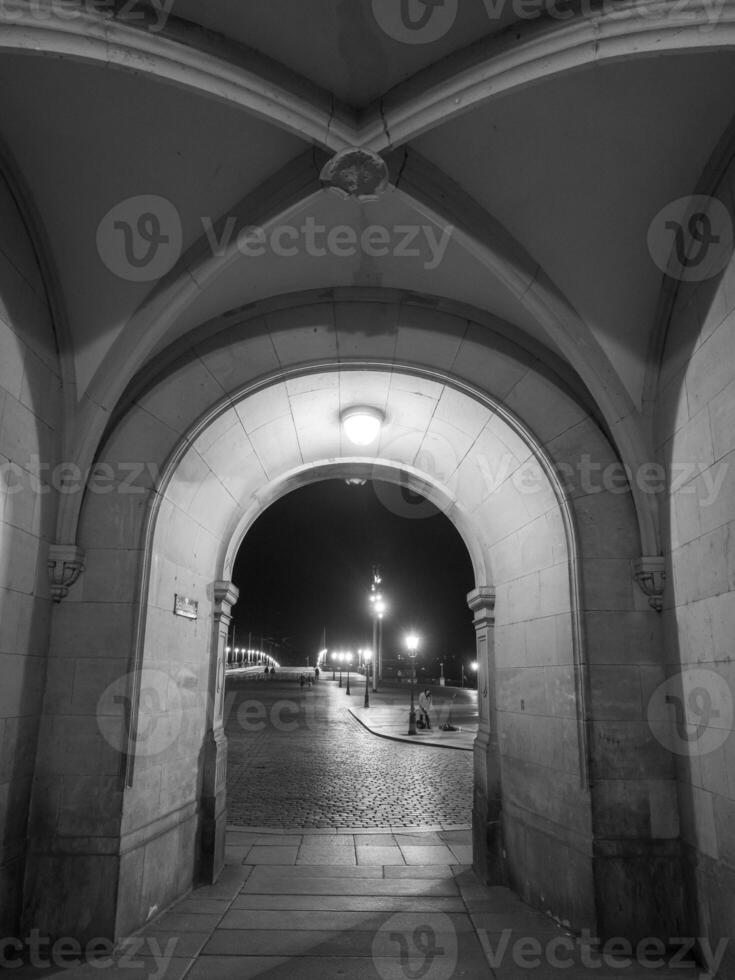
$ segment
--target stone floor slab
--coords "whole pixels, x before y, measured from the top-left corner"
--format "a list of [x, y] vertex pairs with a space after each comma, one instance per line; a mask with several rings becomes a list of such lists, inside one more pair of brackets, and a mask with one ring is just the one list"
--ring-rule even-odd
[[146, 929], [144, 936], [136, 937], [132, 940], [123, 941], [120, 945], [121, 951], [128, 947], [133, 958], [149, 958], [160, 951], [172, 951], [174, 957], [186, 959], [197, 956], [201, 951], [211, 935], [211, 930], [199, 932], [178, 930], [161, 931], [157, 929]]
[[400, 844], [406, 864], [426, 866], [433, 865], [448, 865], [460, 863], [449, 847], [445, 845], [412, 845]]
[[252, 895], [239, 895], [232, 904], [232, 910], [247, 909], [263, 910], [267, 902], [267, 909], [284, 911], [293, 910], [373, 911], [398, 912], [429, 912], [433, 911], [462, 913], [466, 911], [465, 904], [460, 897], [433, 897], [427, 898], [412, 896], [354, 896], [276, 895], [272, 896]]
[[327, 850], [333, 848], [353, 847], [353, 842], [352, 837], [333, 833], [317, 834], [303, 834], [301, 842], [303, 846], [308, 846]]
[[249, 851], [246, 859], [248, 864], [255, 865], [295, 865], [299, 850], [299, 846], [294, 845], [254, 845]]
[[253, 865], [226, 865], [215, 884], [196, 889], [196, 896], [205, 899], [218, 899], [222, 900], [231, 899], [240, 891], [244, 883], [253, 871]]
[[[218, 928], [218, 932], [230, 930], [271, 930], [285, 932], [304, 930], [344, 932], [367, 931], [373, 933], [393, 916], [392, 912], [356, 911], [336, 911], [292, 910], [288, 916], [288, 930], [284, 927], [285, 917], [282, 910], [251, 910], [233, 909], [226, 914]], [[462, 915], [451, 918], [453, 928], [457, 931], [473, 931], [472, 923], [467, 915]], [[414, 921], [418, 929], [424, 924], [425, 913], [408, 912], [402, 915], [402, 919]]]
[[200, 896], [197, 890], [196, 894], [177, 905], [176, 909], [178, 914], [216, 914], [223, 915], [227, 910], [230, 904], [231, 900], [223, 899], [216, 899]]
[[438, 896], [457, 895], [458, 891], [453, 879], [419, 878], [345, 879], [340, 880], [321, 877], [305, 878], [291, 878], [285, 877], [263, 879], [256, 870], [243, 888], [243, 893], [276, 894], [359, 895], [434, 895]]
[[[258, 977], [281, 978], [285, 980], [290, 976], [293, 980], [293, 966], [293, 962], [290, 958], [281, 956], [207, 956], [197, 960], [186, 980], [251, 980]], [[299, 966], [299, 976], [308, 980], [309, 974], [301, 971]]]
[[343, 848], [326, 851], [322, 851], [318, 849], [306, 848], [301, 848], [297, 858], [297, 866], [349, 866], [353, 867], [357, 865], [357, 860], [354, 849]]
[[393, 834], [383, 832], [379, 832], [374, 834], [368, 834], [360, 832], [354, 834], [354, 841], [356, 846], [394, 846], [396, 842]]
[[166, 913], [153, 924], [156, 932], [170, 932], [176, 934], [189, 931], [196, 932], [209, 932], [215, 929], [222, 918], [221, 914], [205, 914], [181, 913], [176, 909]]
[[[280, 835], [265, 834], [254, 835], [254, 839], [250, 843], [257, 845], [283, 845], [298, 846], [302, 844], [304, 838], [304, 834], [290, 834], [284, 833]], [[228, 833], [228, 842], [231, 836]], [[238, 835], [231, 835], [236, 837]]]
[[392, 866], [384, 866], [383, 871], [384, 878], [407, 878], [416, 880], [424, 878], [435, 879], [453, 879], [450, 866], [433, 865], [424, 867], [417, 865], [408, 866], [394, 865]]
[[153, 959], [145, 958], [139, 958], [133, 960], [129, 963], [110, 966], [103, 969], [89, 964], [63, 971], [54, 975], [60, 980], [88, 980], [103, 977], [107, 980], [152, 980], [182, 980], [188, 973], [195, 961], [188, 958], [173, 958], [165, 963], [157, 962]]
[[367, 867], [358, 867], [346, 865], [323, 865], [296, 865], [285, 871], [283, 866], [258, 867], [258, 880], [293, 878], [297, 879], [307, 877], [364, 878], [383, 878], [383, 872], [381, 868]]
[[448, 845], [458, 862], [465, 865], [471, 865], [473, 857], [471, 845], [463, 845], [452, 843]]
[[361, 866], [388, 866], [392, 865], [405, 866], [403, 854], [398, 846], [368, 846], [357, 844], [357, 864]]

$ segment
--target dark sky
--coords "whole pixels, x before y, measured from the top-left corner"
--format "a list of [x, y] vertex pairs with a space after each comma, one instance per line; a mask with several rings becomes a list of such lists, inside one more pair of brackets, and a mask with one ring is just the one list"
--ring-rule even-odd
[[[368, 600], [373, 564], [381, 567], [384, 595], [388, 605], [384, 623], [383, 656], [403, 647], [403, 636], [413, 627], [421, 638], [422, 661], [427, 664], [432, 657], [474, 654], [474, 629], [465, 596], [474, 586], [471, 563], [464, 545], [452, 524], [428, 502], [396, 486], [371, 481], [363, 486], [349, 486], [342, 480], [329, 480], [294, 491], [271, 506], [248, 532], [236, 560], [233, 578], [241, 593], [235, 611], [236, 645], [246, 645], [249, 630], [258, 641], [260, 636], [286, 638], [299, 657], [293, 662], [303, 664], [308, 653], [313, 664], [325, 626], [328, 648], [372, 646], [372, 627]], [[281, 649], [273, 653], [284, 664], [290, 659]]]

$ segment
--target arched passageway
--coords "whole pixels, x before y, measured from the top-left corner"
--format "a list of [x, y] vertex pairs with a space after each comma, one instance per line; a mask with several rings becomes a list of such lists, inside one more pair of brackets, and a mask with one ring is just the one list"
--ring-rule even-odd
[[[295, 488], [328, 477], [364, 477], [405, 485], [433, 501], [456, 526], [471, 557], [476, 585], [467, 600], [475, 616], [481, 723], [475, 747], [473, 819], [475, 867], [485, 880], [509, 882], [527, 899], [565, 921], [617, 930], [662, 929], [653, 896], [675, 876], [673, 850], [647, 832], [624, 843], [605, 822], [604, 799], [635, 808], [637, 799], [674, 794], [665, 760], [651, 756], [650, 769], [632, 756], [645, 724], [625, 690], [637, 672], [605, 628], [611, 621], [633, 638], [652, 614], [631, 578], [630, 561], [638, 552], [635, 512], [629, 494], [580, 482], [579, 456], [594, 460], [593, 473], [616, 467], [615, 455], [581, 400], [511, 345], [454, 319], [406, 307], [392, 313], [391, 348], [435, 359], [420, 366], [370, 360], [385, 340], [365, 334], [363, 305], [338, 307], [342, 343], [351, 338], [353, 357], [340, 364], [313, 360], [328, 341], [334, 311], [319, 303], [223, 332], [208, 350], [185, 355], [140, 389], [112, 426], [100, 461], [118, 473], [140, 453], [161, 463], [138, 474], [131, 493], [114, 496], [117, 520], [110, 526], [111, 499], [89, 493], [80, 524], [90, 584], [70, 597], [69, 609], [86, 611], [105, 637], [110, 653], [89, 689], [89, 725], [102, 710], [116, 735], [100, 741], [96, 773], [85, 777], [89, 786], [107, 786], [89, 820], [107, 820], [121, 856], [53, 857], [70, 868], [114, 865], [119, 884], [115, 895], [93, 895], [88, 887], [64, 907], [63, 915], [85, 918], [74, 902], [86, 903], [91, 930], [112, 919], [118, 934], [134, 929], [148, 909], [170, 903], [196, 873], [213, 878], [220, 866], [225, 822], [224, 655], [229, 619], [237, 596], [231, 582], [233, 559], [251, 524], [271, 503]], [[355, 402], [379, 406], [386, 419], [379, 443], [358, 456], [343, 440], [339, 411]], [[126, 669], [126, 636], [136, 652], [128, 675], [130, 720], [106, 698]], [[176, 737], [150, 752], [140, 741], [140, 713], [164, 733], [176, 722]], [[94, 600], [94, 583], [114, 581], [120, 603], [104, 612]], [[154, 710], [140, 702], [141, 681], [166, 678]], [[176, 595], [197, 601], [197, 619], [171, 616]], [[278, 369], [267, 371], [271, 351], [287, 337]], [[48, 913], [51, 892], [33, 895], [37, 914]], [[609, 890], [627, 893], [629, 905], [606, 901]], [[60, 642], [74, 642], [75, 618]], [[389, 307], [370, 309], [384, 325]], [[657, 848], [657, 868], [651, 873], [650, 847]], [[125, 749], [121, 783], [119, 749]]]
[[230, 648], [246, 648], [262, 642], [283, 664], [314, 667], [319, 649], [327, 648], [327, 666], [333, 650], [368, 648], [377, 643], [371, 593], [374, 573], [381, 577], [380, 588], [386, 603], [380, 634], [391, 664], [399, 653], [406, 657], [405, 636], [412, 629], [420, 632], [420, 662], [430, 675], [439, 677], [441, 660], [445, 661], [449, 676], [460, 682], [459, 656], [474, 660], [474, 632], [465, 598], [475, 582], [467, 549], [451, 522], [432, 503], [398, 485], [358, 479], [316, 482], [289, 494], [265, 511], [247, 534], [233, 567], [233, 580], [242, 595], [234, 610]]
[[[93, 6], [16, 0], [0, 23], [0, 576], [0, 935], [123, 936], [220, 864], [225, 750], [216, 711], [221, 689], [221, 638], [236, 597], [227, 563], [256, 515], [291, 487], [330, 473], [373, 473], [428, 492], [456, 523], [474, 560], [473, 607], [486, 715], [474, 755], [474, 862], [483, 878], [508, 882], [530, 903], [574, 927], [627, 938], [700, 936], [700, 961], [730, 937], [735, 879], [732, 637], [735, 621], [733, 558], [733, 276], [735, 0], [571, 4], [432, 3], [409, 37], [387, 13], [397, 1], [234, 4], [219, 0]], [[335, 437], [335, 423], [308, 425], [328, 403], [326, 380], [363, 377], [367, 401], [396, 398], [403, 377], [412, 395], [408, 423], [390, 406], [398, 451], [386, 443], [356, 458]], [[354, 159], [374, 194], [355, 192]], [[728, 947], [722, 975], [735, 974], [735, 953]], [[325, 396], [308, 388], [320, 376]]]
[[[474, 583], [470, 558], [452, 523], [428, 501], [394, 484], [328, 479], [293, 491], [273, 504], [252, 525], [234, 562], [233, 579], [240, 593], [229, 637], [228, 670], [223, 721], [228, 740], [227, 817], [229, 827], [377, 828], [470, 825], [472, 805], [472, 742], [477, 731], [475, 638], [466, 598]], [[432, 749], [405, 741], [409, 724], [411, 666], [405, 640], [412, 630], [419, 635], [414, 702], [423, 688], [432, 689], [432, 730], [419, 732]], [[269, 677], [245, 650], [254, 647], [271, 651], [279, 662]], [[385, 614], [378, 625], [369, 596], [374, 573], [379, 573]], [[463, 730], [450, 736], [439, 727], [450, 721]], [[467, 672], [467, 689], [460, 688], [462, 667]]]

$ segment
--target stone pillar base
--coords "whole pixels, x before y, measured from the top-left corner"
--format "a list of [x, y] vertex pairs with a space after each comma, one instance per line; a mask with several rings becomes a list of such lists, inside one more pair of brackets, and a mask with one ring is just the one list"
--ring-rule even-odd
[[225, 859], [227, 740], [223, 728], [217, 731], [209, 733], [205, 748], [204, 784], [201, 800], [200, 823], [200, 837], [198, 879], [201, 884], [214, 884], [224, 867]]
[[473, 868], [478, 878], [487, 886], [507, 885], [502, 840], [502, 824], [499, 816], [489, 820], [488, 799], [482, 794], [476, 792], [473, 804], [472, 826]]
[[42, 936], [54, 942], [65, 937], [71, 937], [85, 944], [100, 937], [112, 940], [118, 939], [115, 928], [120, 859], [112, 850], [119, 848], [119, 840], [98, 838], [94, 842], [99, 849], [99, 853], [84, 853], [84, 841], [67, 841], [72, 847], [71, 852], [31, 853], [28, 858], [25, 881], [26, 892], [19, 936], [24, 936], [34, 929], [39, 930]]
[[593, 845], [596, 904], [598, 911], [598, 926], [601, 939], [623, 936], [633, 943], [649, 937], [657, 938], [666, 942], [672, 937], [681, 936], [684, 919], [684, 889], [679, 840], [596, 840]]

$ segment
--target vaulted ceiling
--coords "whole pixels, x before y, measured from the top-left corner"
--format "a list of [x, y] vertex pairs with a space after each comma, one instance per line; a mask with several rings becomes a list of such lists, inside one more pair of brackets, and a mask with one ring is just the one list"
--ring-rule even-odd
[[[472, 307], [520, 344], [565, 363], [613, 422], [642, 408], [648, 359], [659, 321], [663, 276], [646, 243], [651, 221], [667, 203], [702, 189], [709, 162], [729, 129], [735, 85], [735, 0], [693, 0], [685, 6], [644, 0], [604, 5], [486, 0], [404, 1], [403, 13], [416, 26], [424, 16], [436, 37], [405, 26], [399, 0], [274, 0], [252, 4], [223, 0], [123, 0], [112, 13], [104, 4], [18, 1], [0, 14], [0, 133], [5, 161], [25, 198], [52, 286], [72, 424], [86, 399], [110, 412], [127, 384], [172, 343], [230, 311], [274, 296], [339, 287], [391, 288]], [[157, 277], [133, 281], [112, 264], [99, 230], [129, 217], [131, 199], [167, 200], [181, 235], [171, 262]], [[377, 202], [342, 200], [323, 187], [318, 176], [329, 155], [351, 145], [382, 152], [390, 166], [391, 184]], [[391, 246], [386, 250], [306, 247], [305, 227], [387, 228]], [[248, 226], [295, 229], [293, 238], [267, 239], [257, 255], [235, 246], [236, 232]], [[410, 250], [397, 247], [404, 228], [415, 228]]]

